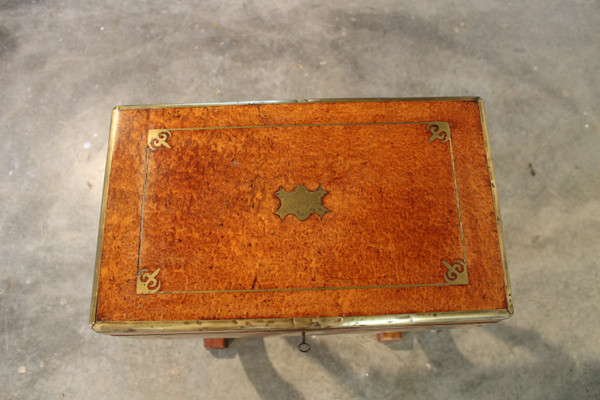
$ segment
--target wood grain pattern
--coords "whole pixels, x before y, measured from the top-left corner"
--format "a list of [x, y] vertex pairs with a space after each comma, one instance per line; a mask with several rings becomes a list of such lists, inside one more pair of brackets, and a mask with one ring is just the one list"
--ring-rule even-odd
[[[501, 254], [479, 107], [476, 101], [386, 101], [378, 102], [275, 104], [119, 110], [109, 185], [96, 314], [97, 321], [160, 321], [377, 315], [503, 309], [507, 307]], [[304, 222], [289, 214], [283, 221], [275, 214], [280, 202], [273, 194], [282, 186], [289, 192], [301, 183], [312, 191], [320, 185], [329, 192], [323, 199], [323, 206], [332, 211], [321, 218], [314, 214]], [[469, 285], [363, 288], [382, 286], [430, 285], [445, 283], [443, 261], [466, 260]], [[138, 268], [153, 271], [159, 268], [160, 294], [136, 294], [136, 283]], [[451, 132], [451, 142], [429, 141], [428, 121], [448, 121]], [[160, 146], [156, 151], [146, 151], [149, 129], [169, 129], [169, 149]]]

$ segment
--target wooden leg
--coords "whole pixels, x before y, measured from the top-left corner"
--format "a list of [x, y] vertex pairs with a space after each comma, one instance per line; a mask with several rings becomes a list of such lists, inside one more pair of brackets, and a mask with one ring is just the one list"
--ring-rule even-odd
[[390, 342], [397, 341], [401, 340], [402, 336], [402, 332], [382, 332], [384, 333], [379, 333], [377, 334], [377, 338], [379, 342]]
[[223, 338], [208, 338], [204, 339], [204, 345], [205, 349], [224, 349], [228, 347], [227, 339]]

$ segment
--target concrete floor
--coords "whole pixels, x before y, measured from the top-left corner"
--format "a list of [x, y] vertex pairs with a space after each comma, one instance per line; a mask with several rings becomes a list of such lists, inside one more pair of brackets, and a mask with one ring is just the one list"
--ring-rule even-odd
[[[103, 399], [272, 399], [505, 398], [579, 399], [600, 397], [600, 281], [598, 256], [600, 252], [600, 96], [600, 4], [596, 1], [471, 2], [371, 1], [245, 1], [141, 1], [0, 1], [0, 399], [98, 398]], [[92, 332], [87, 325], [109, 123], [112, 106], [123, 104], [201, 102], [328, 97], [395, 97], [473, 95], [485, 98], [516, 309], [514, 318], [493, 326], [450, 331], [408, 333], [400, 344], [378, 344], [373, 335], [311, 337], [312, 351], [306, 355], [294, 350], [299, 338], [236, 339], [227, 351], [205, 352], [200, 340], [131, 339], [102, 336]]]

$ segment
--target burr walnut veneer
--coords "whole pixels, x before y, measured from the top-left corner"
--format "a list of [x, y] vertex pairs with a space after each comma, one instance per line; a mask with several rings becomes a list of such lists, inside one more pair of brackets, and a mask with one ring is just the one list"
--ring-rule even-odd
[[207, 337], [231, 337], [299, 331], [312, 332], [358, 330], [390, 331], [494, 322], [511, 316], [512, 307], [501, 237], [500, 222], [482, 104], [478, 98], [451, 98], [443, 99], [376, 99], [116, 107], [113, 111], [90, 323], [97, 332], [113, 334], [201, 334]]

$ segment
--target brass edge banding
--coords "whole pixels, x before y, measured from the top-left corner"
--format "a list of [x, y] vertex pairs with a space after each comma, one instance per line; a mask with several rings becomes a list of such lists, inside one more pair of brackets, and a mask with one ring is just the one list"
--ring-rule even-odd
[[500, 212], [496, 182], [488, 134], [483, 101], [480, 97], [477, 101], [479, 108], [487, 160], [491, 186], [494, 207], [497, 226], [502, 265], [504, 276], [505, 287], [506, 295], [507, 309], [509, 316], [513, 315], [514, 311], [512, 299], [512, 293], [506, 260], [501, 216]]
[[114, 322], [98, 322], [92, 328], [97, 332], [106, 334], [119, 335], [179, 334], [192, 333], [232, 337], [239, 333], [248, 334], [307, 331], [340, 330], [352, 328], [376, 330], [429, 329], [433, 326], [437, 327], [463, 325], [483, 324], [496, 322], [509, 318], [511, 314], [505, 309], [493, 310], [468, 311], [391, 315], [341, 317], [319, 317], [260, 319], [217, 320], [179, 321], [136, 321]]
[[307, 99], [273, 100], [251, 101], [229, 102], [190, 103], [172, 104], [131, 105], [116, 106], [120, 110], [136, 110], [145, 109], [168, 108], [191, 107], [226, 106], [249, 105], [284, 104], [299, 104], [322, 103], [367, 102], [384, 102], [407, 101], [478, 101], [480, 97], [470, 97], [431, 97], [397, 98], [339, 98]]
[[116, 106], [113, 110], [107, 150], [107, 157], [105, 169], [105, 175], [104, 179], [102, 201], [97, 246], [93, 284], [93, 285], [89, 324], [93, 327], [96, 322], [96, 316], [98, 296], [100, 268], [102, 255], [103, 236], [104, 236], [106, 212], [111, 166], [117, 127], [119, 110]]

